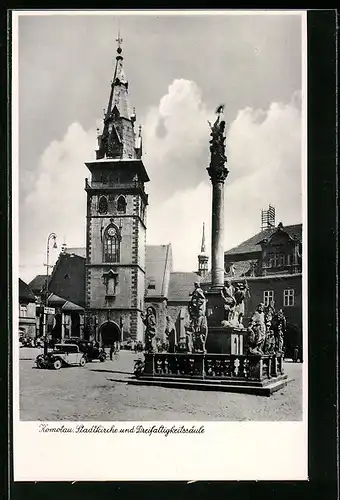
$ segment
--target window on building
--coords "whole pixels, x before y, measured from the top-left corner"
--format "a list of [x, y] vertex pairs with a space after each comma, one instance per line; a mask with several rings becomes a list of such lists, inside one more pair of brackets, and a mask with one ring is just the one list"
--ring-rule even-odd
[[108, 211], [108, 201], [106, 196], [101, 196], [99, 200], [98, 209], [99, 213], [102, 214], [106, 214]]
[[295, 296], [294, 289], [286, 289], [288, 290], [284, 290], [284, 306], [288, 307], [289, 306], [294, 306], [295, 302]]
[[121, 195], [118, 199], [117, 202], [117, 211], [120, 213], [126, 213], [126, 207], [127, 203], [125, 197]]
[[103, 258], [104, 262], [119, 262], [120, 256], [120, 240], [118, 232], [116, 226], [111, 226], [105, 231], [104, 238], [104, 253]]
[[272, 300], [273, 302], [274, 298], [274, 291], [272, 290], [267, 290], [263, 292], [263, 302], [265, 307], [269, 305]]
[[20, 315], [20, 317], [26, 317], [27, 315], [27, 306], [25, 305], [20, 305], [19, 311]]
[[284, 253], [280, 253], [279, 256], [279, 265], [281, 266], [285, 266], [286, 262], [286, 257]]

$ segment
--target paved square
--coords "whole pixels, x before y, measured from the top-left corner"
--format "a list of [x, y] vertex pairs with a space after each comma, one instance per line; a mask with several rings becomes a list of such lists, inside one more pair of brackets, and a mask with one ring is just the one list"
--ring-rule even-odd
[[63, 368], [59, 371], [36, 369], [34, 361], [40, 350], [31, 348], [20, 348], [20, 419], [26, 421], [201, 421], [296, 421], [302, 419], [302, 364], [285, 363], [285, 371], [292, 380], [287, 386], [269, 397], [220, 392], [206, 392], [190, 390], [128, 385], [127, 380], [132, 376], [133, 364], [136, 355], [129, 351], [121, 351], [113, 361], [88, 363], [84, 368], [76, 367]]

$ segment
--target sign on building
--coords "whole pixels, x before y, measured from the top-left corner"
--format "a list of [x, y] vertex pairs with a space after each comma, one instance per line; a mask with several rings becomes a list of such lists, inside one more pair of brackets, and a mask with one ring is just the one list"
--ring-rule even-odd
[[55, 308], [49, 307], [44, 307], [44, 313], [47, 314], [55, 314]]

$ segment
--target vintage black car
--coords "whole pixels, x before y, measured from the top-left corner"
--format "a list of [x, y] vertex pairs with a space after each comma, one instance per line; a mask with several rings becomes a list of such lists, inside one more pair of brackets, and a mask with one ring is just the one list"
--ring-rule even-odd
[[91, 362], [94, 360], [98, 360], [103, 363], [107, 358], [107, 354], [103, 348], [99, 348], [99, 346], [94, 344], [93, 342], [77, 338], [71, 338], [69, 339], [65, 339], [64, 342], [66, 344], [70, 344], [70, 343], [78, 345], [80, 350], [85, 356], [87, 362]]
[[83, 367], [86, 363], [86, 358], [77, 345], [73, 344], [55, 344], [53, 351], [43, 354], [38, 355], [36, 359], [36, 364], [38, 368], [53, 369], [58, 370], [62, 367], [67, 366], [79, 366]]

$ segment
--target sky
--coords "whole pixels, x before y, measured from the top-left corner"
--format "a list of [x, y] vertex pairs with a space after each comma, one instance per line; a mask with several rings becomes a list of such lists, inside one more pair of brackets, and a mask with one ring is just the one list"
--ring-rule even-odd
[[86, 203], [84, 185], [89, 173], [83, 162], [94, 159], [96, 144], [96, 128], [102, 126], [103, 109], [107, 106], [116, 53], [118, 27], [123, 39], [124, 68], [129, 84], [130, 105], [136, 107], [137, 123], [143, 126], [143, 161], [150, 178], [146, 186], [149, 197], [147, 220], [147, 244], [172, 244], [175, 271], [196, 271], [203, 221], [206, 226], [207, 251], [210, 255], [211, 227], [211, 185], [206, 169], [209, 164], [209, 121], [214, 120], [216, 107], [224, 102], [227, 127], [227, 150], [229, 175], [225, 183], [225, 250], [234, 246], [260, 231], [261, 210], [272, 204], [276, 209], [276, 223], [293, 224], [302, 222], [301, 173], [302, 102], [305, 96], [302, 90], [302, 28], [300, 15], [246, 15], [239, 10], [238, 15], [216, 13], [212, 15], [79, 15], [20, 15], [18, 24], [19, 184], [19, 276], [28, 283], [36, 274], [46, 274], [46, 243], [49, 232], [57, 233], [58, 249], [51, 252], [51, 263], [55, 261], [63, 243], [70, 247], [85, 247], [85, 225]]

